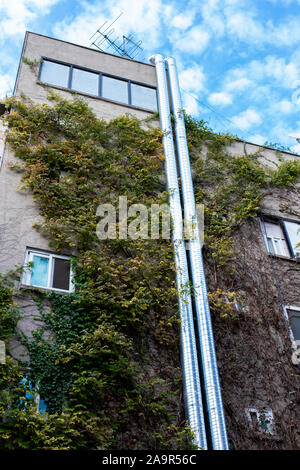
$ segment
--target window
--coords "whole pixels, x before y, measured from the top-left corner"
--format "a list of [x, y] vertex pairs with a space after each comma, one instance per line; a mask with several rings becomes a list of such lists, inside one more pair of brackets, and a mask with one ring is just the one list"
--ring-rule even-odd
[[84, 70], [73, 68], [72, 73], [72, 81], [71, 88], [77, 91], [94, 95], [98, 96], [99, 92], [99, 74], [88, 72]]
[[151, 88], [135, 84], [131, 84], [131, 104], [137, 106], [141, 106], [141, 103], [143, 103], [143, 107], [152, 110], [157, 111], [157, 99], [156, 90]]
[[[43, 398], [42, 400], [38, 391], [38, 387], [26, 376], [24, 376], [21, 381], [22, 386], [26, 387], [25, 396], [26, 400], [32, 400], [35, 406], [37, 411], [42, 413], [46, 412], [47, 408], [46, 402]], [[20, 404], [24, 406], [22, 400], [20, 400]]]
[[287, 306], [285, 308], [289, 321], [292, 332], [294, 342], [299, 341], [300, 341], [300, 309], [299, 307]]
[[102, 87], [102, 97], [105, 98], [124, 103], [129, 103], [128, 96], [128, 82], [105, 76], [103, 76]]
[[300, 365], [300, 307], [294, 306], [285, 306], [283, 310], [286, 320], [289, 324], [289, 329], [290, 337], [292, 345], [292, 355], [291, 360], [294, 365]]
[[69, 71], [70, 67], [69, 66], [57, 63], [56, 62], [44, 61], [42, 64], [40, 74], [40, 80], [49, 84], [50, 84], [67, 88], [68, 86], [69, 75]]
[[283, 220], [273, 221], [266, 221], [262, 220], [261, 224], [263, 233], [268, 251], [272, 254], [275, 255], [290, 257], [295, 258], [300, 258], [300, 223], [292, 221]]
[[298, 258], [300, 258], [300, 245], [300, 233], [300, 224], [295, 222], [287, 221], [283, 221], [283, 222], [287, 236], [289, 241], [290, 247], [293, 257]]
[[157, 101], [156, 88], [150, 86], [137, 83], [118, 77], [113, 77], [94, 70], [87, 70], [71, 64], [62, 63], [44, 58], [42, 60], [39, 75], [39, 80], [48, 84], [73, 90], [79, 92], [122, 103], [132, 106], [140, 107], [150, 111], [157, 111]]
[[263, 232], [266, 242], [267, 248], [270, 253], [274, 255], [285, 256], [289, 257], [290, 253], [286, 242], [282, 228], [279, 223], [268, 222], [262, 221], [262, 228]]
[[57, 255], [28, 249], [26, 255], [25, 264], [31, 263], [32, 267], [25, 270], [23, 278], [23, 283], [27, 285], [66, 292], [70, 292], [74, 290], [74, 287], [72, 281], [72, 272], [70, 258], [66, 256]]

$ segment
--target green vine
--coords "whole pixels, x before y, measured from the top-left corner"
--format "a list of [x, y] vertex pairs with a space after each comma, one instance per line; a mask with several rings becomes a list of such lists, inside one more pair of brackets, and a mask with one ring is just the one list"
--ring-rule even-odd
[[[21, 341], [28, 351], [30, 359], [30, 378], [38, 387], [38, 392], [47, 405], [47, 414], [51, 419], [54, 430], [61, 426], [60, 439], [48, 438], [47, 421], [29, 405], [26, 410], [35, 421], [42, 438], [30, 433], [19, 442], [12, 430], [16, 420], [7, 421], [4, 427], [10, 437], [1, 442], [6, 448], [10, 446], [40, 448], [152, 448], [181, 445], [192, 448], [190, 431], [186, 426], [182, 413], [178, 414], [180, 376], [178, 342], [178, 321], [172, 247], [169, 240], [99, 240], [96, 234], [98, 219], [96, 212], [99, 204], [109, 202], [117, 206], [119, 194], [127, 196], [128, 204], [143, 203], [148, 207], [153, 203], [160, 204], [168, 199], [161, 180], [164, 162], [162, 151], [160, 130], [149, 125], [148, 129], [132, 116], [122, 116], [108, 123], [97, 118], [83, 101], [76, 98], [71, 102], [51, 94], [52, 106], [36, 104], [10, 99], [11, 111], [7, 118], [8, 128], [7, 141], [21, 162], [11, 169], [23, 173], [21, 187], [30, 189], [40, 208], [44, 223], [36, 226], [50, 241], [57, 251], [68, 250], [73, 253], [75, 292], [64, 296], [55, 293], [45, 294], [33, 288], [31, 296], [35, 301], [43, 326], [32, 333], [32, 339], [22, 335]], [[67, 178], [60, 178], [61, 170], [69, 173]], [[29, 365], [20, 363], [21, 368]]]
[[[161, 177], [164, 170], [160, 130], [128, 115], [107, 122], [98, 119], [83, 101], [75, 97], [72, 102], [50, 93], [50, 105], [10, 99], [11, 112], [5, 117], [8, 127], [7, 142], [21, 161], [11, 169], [22, 173], [21, 188], [29, 188], [39, 207], [44, 222], [34, 227], [47, 237], [55, 250], [71, 253], [75, 276], [75, 293], [65, 295], [28, 290], [36, 303], [43, 326], [34, 332], [30, 339], [23, 335], [21, 339], [29, 354], [29, 362], [19, 362], [9, 357], [6, 365], [0, 369], [1, 401], [0, 444], [2, 448], [61, 449], [149, 448], [153, 449], [192, 448], [190, 430], [186, 425], [180, 403], [180, 377], [178, 320], [172, 245], [169, 240], [113, 239], [99, 240], [96, 234], [98, 204], [110, 203], [117, 207], [119, 195], [127, 196], [128, 203], [159, 204], [168, 200]], [[189, 146], [193, 168], [196, 202], [205, 205], [205, 239], [204, 254], [217, 272], [233, 274], [236, 255], [233, 248], [233, 234], [250, 218], [257, 216], [264, 193], [268, 188], [294, 185], [300, 174], [299, 161], [281, 163], [276, 170], [267, 169], [261, 164], [259, 154], [236, 156], [230, 154], [227, 147], [235, 140], [232, 136], [214, 134], [205, 123], [185, 115]], [[0, 333], [4, 339], [12, 336], [19, 316], [13, 301], [13, 290], [2, 276], [0, 286]], [[239, 320], [233, 309], [235, 292], [219, 289], [209, 294], [212, 306], [223, 319]], [[26, 397], [26, 386], [21, 380], [30, 363], [28, 375], [47, 404], [47, 413], [38, 413], [32, 399]], [[67, 172], [68, 177], [61, 177], [61, 172]]]

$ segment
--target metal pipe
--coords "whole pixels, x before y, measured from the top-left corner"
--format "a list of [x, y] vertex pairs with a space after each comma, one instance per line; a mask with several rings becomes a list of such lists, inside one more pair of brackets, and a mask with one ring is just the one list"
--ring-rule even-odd
[[210, 434], [213, 449], [218, 450], [228, 450], [228, 443], [224, 412], [221, 393], [211, 320], [207, 294], [206, 282], [201, 247], [194, 194], [191, 170], [186, 135], [185, 125], [176, 67], [175, 59], [167, 57], [166, 62], [168, 67], [170, 88], [170, 93], [175, 121], [175, 127], [178, 161], [180, 173], [185, 223], [189, 231], [189, 254], [197, 322], [198, 326], [198, 333], [203, 375], [204, 389], [206, 400]]
[[158, 54], [150, 58], [151, 62], [155, 64], [156, 70], [160, 123], [163, 134], [163, 144], [165, 159], [165, 169], [167, 188], [169, 194], [170, 214], [173, 222], [172, 239], [175, 255], [176, 277], [180, 316], [181, 321], [180, 330], [181, 357], [185, 405], [188, 422], [194, 434], [194, 442], [199, 448], [207, 449], [207, 443], [201, 391], [198, 360], [192, 308], [192, 302], [189, 285], [189, 281], [187, 261], [183, 231], [182, 212], [179, 189], [173, 136], [170, 115], [170, 108], [166, 75], [165, 61], [162, 55]]

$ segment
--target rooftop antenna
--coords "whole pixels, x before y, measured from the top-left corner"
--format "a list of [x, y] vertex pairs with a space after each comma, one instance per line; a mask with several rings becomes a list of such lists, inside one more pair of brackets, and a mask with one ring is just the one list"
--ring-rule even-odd
[[132, 33], [128, 36], [123, 35], [122, 40], [115, 36], [115, 30], [112, 26], [120, 17], [123, 13], [122, 11], [119, 16], [114, 19], [109, 25], [107, 25], [108, 21], [105, 21], [90, 38], [90, 41], [93, 40], [90, 47], [95, 46], [99, 50], [103, 52], [107, 52], [111, 48], [115, 54], [131, 59], [136, 59], [143, 49], [141, 46], [142, 41], [135, 42], [133, 35]]

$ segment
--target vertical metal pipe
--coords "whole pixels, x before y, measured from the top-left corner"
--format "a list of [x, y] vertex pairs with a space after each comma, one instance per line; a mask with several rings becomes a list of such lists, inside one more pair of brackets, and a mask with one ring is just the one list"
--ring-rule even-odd
[[190, 233], [189, 250], [189, 254], [196, 312], [203, 375], [204, 391], [206, 398], [207, 409], [212, 446], [216, 450], [228, 450], [228, 443], [224, 412], [221, 394], [218, 371], [210, 313], [207, 295], [206, 281], [202, 256], [193, 186], [189, 155], [187, 144], [184, 116], [182, 112], [182, 105], [175, 61], [173, 58], [167, 58], [166, 62], [168, 66], [171, 99], [175, 122], [175, 127], [178, 161], [180, 171], [182, 195], [183, 201], [185, 222]]
[[174, 145], [170, 115], [170, 108], [166, 75], [165, 61], [162, 55], [158, 54], [150, 58], [151, 62], [155, 64], [156, 69], [160, 123], [163, 134], [163, 144], [165, 159], [165, 170], [167, 185], [167, 189], [169, 193], [170, 214], [173, 222], [172, 240], [175, 254], [176, 278], [181, 323], [180, 330], [181, 357], [185, 405], [187, 418], [190, 426], [194, 434], [194, 442], [200, 448], [207, 449], [207, 443], [201, 391], [195, 334], [194, 327], [191, 295], [190, 293], [187, 260], [183, 233], [182, 212], [179, 189]]

